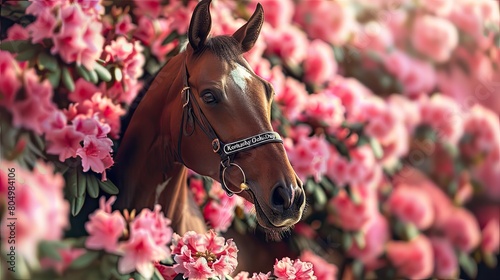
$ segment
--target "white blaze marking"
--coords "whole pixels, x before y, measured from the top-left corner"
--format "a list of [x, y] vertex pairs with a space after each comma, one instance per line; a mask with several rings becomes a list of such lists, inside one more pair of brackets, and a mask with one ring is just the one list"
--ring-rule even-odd
[[236, 63], [236, 67], [230, 72], [230, 75], [236, 84], [242, 91], [246, 91], [247, 86], [247, 82], [252, 76], [252, 74], [247, 69], [242, 66]]

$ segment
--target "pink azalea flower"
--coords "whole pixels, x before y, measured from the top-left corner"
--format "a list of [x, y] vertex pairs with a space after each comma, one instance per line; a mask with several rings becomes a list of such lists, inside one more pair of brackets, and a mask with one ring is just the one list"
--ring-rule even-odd
[[451, 243], [447, 239], [438, 237], [431, 237], [430, 240], [432, 245], [435, 262], [434, 272], [434, 276], [444, 279], [452, 279], [456, 278], [459, 271], [458, 260], [453, 247]]
[[299, 259], [292, 261], [290, 258], [286, 257], [280, 260], [276, 259], [275, 263], [273, 267], [275, 273], [273, 273], [277, 280], [287, 280], [291, 279], [302, 280], [313, 280], [317, 279], [314, 273], [312, 264], [308, 262], [303, 262]]
[[0, 50], [0, 105], [3, 106], [10, 107], [14, 101], [18, 91], [19, 91], [22, 86], [20, 79], [20, 69], [18, 64], [10, 52]]
[[111, 206], [116, 199], [116, 197], [112, 197], [106, 202], [104, 197], [100, 197], [100, 208], [89, 216], [89, 220], [85, 225], [86, 230], [89, 235], [85, 242], [85, 246], [90, 249], [98, 250], [103, 249], [108, 252], [115, 253], [118, 251], [118, 241], [124, 232], [126, 224], [125, 220], [118, 210], [111, 212]]
[[463, 112], [457, 103], [449, 97], [441, 95], [433, 95], [430, 99], [422, 101], [421, 108], [422, 122], [429, 125], [437, 132], [437, 136], [439, 140], [447, 142], [453, 145], [457, 144], [463, 132]]
[[244, 271], [239, 273], [232, 279], [237, 280], [268, 280], [271, 276], [271, 272], [268, 272], [267, 274], [261, 273], [263, 272], [257, 273], [253, 273], [252, 277], [250, 277], [248, 272], [244, 272]]
[[431, 244], [428, 238], [423, 235], [419, 235], [419, 236], [410, 241], [389, 241], [387, 245], [387, 256], [388, 258], [396, 268], [399, 276], [414, 279], [422, 279], [430, 277], [432, 274], [434, 266], [434, 258]]
[[101, 173], [105, 172], [105, 170], [111, 166], [104, 161], [109, 156], [112, 151], [111, 145], [113, 145], [112, 141], [108, 138], [98, 138], [92, 135], [87, 135], [84, 139], [84, 143], [83, 147], [79, 148], [76, 153], [82, 158], [83, 171], [86, 172], [91, 168], [94, 172]]
[[164, 246], [158, 246], [152, 235], [147, 229], [142, 228], [131, 231], [130, 238], [122, 244], [121, 244], [119, 249], [122, 255], [118, 262], [118, 271], [123, 274], [130, 273], [136, 270], [144, 277], [147, 279], [151, 278], [154, 272], [154, 266], [153, 262], [165, 259], [170, 256], [168, 247]]
[[301, 253], [300, 259], [304, 262], [308, 262], [312, 264], [314, 272], [314, 274], [318, 280], [332, 280], [336, 279], [336, 275], [338, 270], [335, 265], [328, 262], [319, 256], [316, 255], [308, 250], [306, 250]]
[[28, 32], [24, 27], [19, 24], [14, 24], [14, 25], [10, 27], [7, 31], [7, 38], [4, 40], [6, 41], [17, 40], [25, 40], [29, 38], [29, 36]]
[[294, 12], [294, 5], [293, 1], [289, 0], [280, 1], [268, 0], [262, 0], [258, 1], [254, 0], [248, 5], [248, 9], [252, 11], [254, 10], [257, 2], [261, 3], [265, 11], [265, 21], [269, 23], [273, 28], [279, 28], [289, 24], [291, 24]]
[[285, 148], [291, 163], [297, 173], [297, 174], [302, 181], [306, 181], [309, 176], [312, 176], [316, 181], [320, 181], [322, 176], [326, 173], [327, 167], [327, 162], [330, 155], [330, 150], [327, 142], [323, 137], [313, 136], [311, 137], [302, 137], [298, 138], [296, 143], [293, 143], [290, 138], [285, 140]]
[[231, 225], [234, 218], [234, 211], [235, 205], [227, 205], [227, 201], [225, 202], [219, 202], [214, 200], [210, 200], [203, 209], [203, 215], [205, 219], [214, 230], [221, 232], [225, 232]]
[[475, 211], [475, 213], [477, 218], [482, 232], [481, 249], [483, 252], [490, 253], [498, 254], [500, 250], [500, 206], [484, 206]]
[[304, 70], [305, 74], [304, 78], [306, 81], [318, 84], [322, 84], [328, 81], [333, 78], [337, 70], [337, 65], [331, 46], [324, 42], [318, 39], [316, 39], [310, 43], [307, 55], [304, 61]]
[[41, 265], [44, 269], [53, 268], [59, 275], [63, 275], [64, 271], [68, 268], [73, 261], [85, 253], [85, 249], [77, 248], [64, 248], [62, 249], [58, 249], [58, 253], [61, 255], [61, 260], [55, 260], [47, 258], [41, 260]]
[[63, 162], [68, 158], [77, 156], [77, 150], [81, 148], [80, 142], [83, 141], [85, 135], [75, 130], [75, 129], [72, 125], [68, 125], [61, 129], [47, 131], [46, 135], [46, 139], [48, 143], [47, 146], [46, 153], [51, 154], [58, 155], [61, 162]]
[[132, 20], [130, 15], [128, 14], [123, 14], [118, 20], [115, 26], [115, 33], [118, 35], [125, 35], [125, 37], [128, 33], [136, 28], [136, 25], [132, 23]]
[[27, 27], [33, 43], [37, 43], [41, 42], [44, 38], [52, 38], [54, 35], [54, 30], [57, 24], [57, 21], [54, 15], [48, 10], [44, 10], [39, 13], [35, 22]]
[[318, 39], [337, 45], [341, 45], [345, 44], [354, 30], [355, 24], [355, 17], [353, 9], [347, 2], [337, 1], [307, 0], [301, 0], [297, 5], [294, 20], [300, 24], [311, 38]]
[[344, 120], [345, 109], [341, 103], [341, 99], [334, 95], [329, 93], [329, 90], [324, 92], [317, 93], [308, 96], [305, 111], [305, 115], [310, 118], [311, 118], [317, 122], [326, 124], [329, 128], [327, 129], [331, 130], [339, 128]]
[[413, 224], [419, 229], [424, 230], [431, 226], [434, 220], [434, 214], [431, 201], [429, 197], [428, 193], [419, 189], [405, 186], [398, 186], [392, 193], [386, 203], [387, 210], [403, 222]]
[[[135, 218], [130, 225], [130, 228], [132, 235], [134, 231], [143, 230], [147, 230], [158, 247], [166, 247], [167, 243], [171, 241], [173, 232], [170, 226], [171, 222], [168, 218], [165, 218], [160, 205], [155, 205], [154, 210], [144, 209]], [[171, 252], [168, 249], [167, 247], [167, 252]]]
[[308, 94], [305, 88], [305, 85], [296, 80], [292, 78], [288, 77], [285, 81], [284, 87], [282, 91], [277, 91], [276, 93], [275, 100], [278, 104], [282, 105], [282, 109], [285, 116], [291, 121], [295, 121], [299, 116], [305, 107], [305, 104], [307, 100]]
[[360, 202], [355, 202], [351, 200], [345, 189], [341, 189], [337, 195], [331, 199], [329, 203], [332, 207], [333, 213], [329, 216], [329, 220], [340, 227], [346, 230], [351, 230], [355, 231], [360, 229], [369, 222], [378, 211], [377, 208], [377, 199], [373, 190], [355, 186], [351, 186], [351, 192], [359, 196], [361, 200]]
[[451, 214], [446, 219], [441, 226], [441, 229], [444, 233], [446, 238], [449, 239], [454, 246], [465, 252], [470, 252], [474, 249], [480, 244], [481, 240], [481, 234], [478, 222], [472, 214], [468, 210], [461, 208], [455, 208]]
[[416, 18], [413, 26], [412, 39], [413, 44], [416, 50], [438, 62], [444, 62], [450, 59], [451, 54], [458, 44], [458, 33], [455, 27], [452, 23], [445, 19], [428, 15], [422, 16]]
[[52, 10], [54, 8], [61, 5], [66, 1], [64, 0], [30, 0], [31, 3], [26, 10], [26, 13], [29, 14], [38, 15], [43, 12]]
[[390, 240], [390, 233], [389, 224], [385, 217], [379, 213], [376, 213], [372, 219], [360, 229], [363, 234], [364, 242], [364, 247], [360, 248], [357, 243], [358, 242], [353, 242], [352, 247], [347, 251], [348, 255], [360, 260], [364, 263], [367, 264], [375, 260], [383, 253], [385, 248], [385, 244]]
[[305, 33], [298, 28], [292, 25], [287, 25], [277, 30], [270, 30], [266, 33], [263, 34], [266, 40], [267, 46], [266, 52], [270, 54], [274, 54], [280, 56], [284, 60], [290, 63], [295, 64], [299, 64], [306, 58], [308, 45], [308, 41]]
[[175, 253], [174, 259], [177, 263], [173, 266], [175, 272], [182, 273], [185, 278], [194, 279], [204, 279], [217, 276], [222, 277], [231, 273], [237, 267], [237, 253], [238, 249], [231, 239], [226, 241], [223, 237], [218, 237], [214, 231], [210, 231], [205, 234], [198, 234], [190, 230], [182, 237], [175, 235], [171, 246], [173, 255]]
[[162, 7], [161, 3], [162, 4], [160, 0], [135, 0], [134, 3], [136, 7], [133, 11], [135, 15], [140, 16], [147, 16], [153, 18], [158, 18], [161, 12]]
[[[16, 188], [15, 192], [16, 200], [16, 206], [15, 217], [17, 218], [16, 227], [16, 255], [21, 256], [31, 265], [37, 264], [37, 259], [38, 255], [37, 251], [39, 242], [45, 240], [52, 241], [59, 240], [63, 235], [64, 230], [68, 225], [69, 204], [64, 198], [63, 190], [64, 186], [64, 178], [59, 174], [54, 172], [54, 168], [40, 161], [36, 163], [33, 171], [26, 170], [12, 162], [8, 162], [1, 160], [0, 167], [1, 178], [7, 178], [7, 171], [11, 168], [15, 168], [16, 178]], [[2, 241], [2, 246], [7, 249], [11, 246], [8, 242], [10, 234], [10, 230], [8, 226], [8, 215], [4, 215], [1, 224], [0, 236]], [[1, 196], [0, 201], [4, 200], [7, 197]], [[46, 221], [51, 221], [50, 226]], [[6, 204], [6, 201], [1, 202]]]

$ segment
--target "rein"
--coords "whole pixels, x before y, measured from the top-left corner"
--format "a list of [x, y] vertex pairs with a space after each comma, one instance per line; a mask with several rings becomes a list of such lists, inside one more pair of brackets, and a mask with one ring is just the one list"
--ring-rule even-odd
[[[180, 129], [178, 144], [178, 155], [182, 164], [184, 164], [181, 153], [181, 146], [184, 126], [186, 118], [192, 118], [205, 134], [211, 141], [212, 151], [220, 156], [220, 180], [222, 187], [228, 196], [239, 193], [250, 188], [246, 184], [246, 177], [242, 168], [233, 161], [237, 153], [243, 151], [250, 150], [262, 145], [270, 143], [284, 143], [279, 134], [273, 131], [268, 131], [229, 143], [225, 143], [220, 139], [203, 112], [192, 92], [188, 81], [189, 75], [186, 63], [184, 63], [184, 71], [185, 71], [183, 88], [180, 93], [182, 98], [184, 94], [186, 100], [183, 104], [183, 112]], [[241, 171], [243, 177], [243, 181], [240, 185], [240, 190], [236, 192], [231, 191], [228, 187], [225, 181], [225, 173], [227, 168], [233, 166], [237, 168]], [[197, 114], [194, 112], [193, 107], [196, 108]]]

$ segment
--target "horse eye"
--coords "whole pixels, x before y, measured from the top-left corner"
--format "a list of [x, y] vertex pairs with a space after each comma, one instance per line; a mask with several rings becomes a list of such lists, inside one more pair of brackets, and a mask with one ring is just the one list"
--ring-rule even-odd
[[209, 92], [202, 94], [202, 100], [207, 104], [215, 103], [217, 101], [213, 93]]

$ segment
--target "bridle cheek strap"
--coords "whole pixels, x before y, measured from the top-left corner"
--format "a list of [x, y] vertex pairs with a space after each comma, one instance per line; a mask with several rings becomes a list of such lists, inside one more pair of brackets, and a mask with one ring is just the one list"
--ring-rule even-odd
[[[244, 171], [240, 166], [233, 162], [234, 158], [238, 152], [249, 150], [270, 143], [283, 143], [281, 136], [277, 133], [273, 131], [269, 131], [258, 134], [239, 140], [225, 144], [220, 139], [201, 109], [201, 108], [192, 94], [188, 81], [189, 77], [186, 64], [185, 65], [184, 86], [181, 92], [181, 99], [184, 95], [183, 114], [178, 141], [178, 156], [182, 164], [184, 164], [181, 153], [181, 141], [183, 133], [183, 129], [186, 116], [192, 117], [195, 122], [211, 141], [213, 152], [219, 155], [221, 159], [220, 166], [220, 182], [222, 187], [228, 196], [241, 192], [247, 189], [246, 178]], [[237, 167], [241, 172], [243, 176], [243, 181], [240, 185], [240, 190], [236, 192], [231, 191], [226, 184], [225, 177], [226, 169], [232, 166]], [[196, 107], [196, 111], [198, 111], [198, 115], [194, 112], [192, 103]]]

